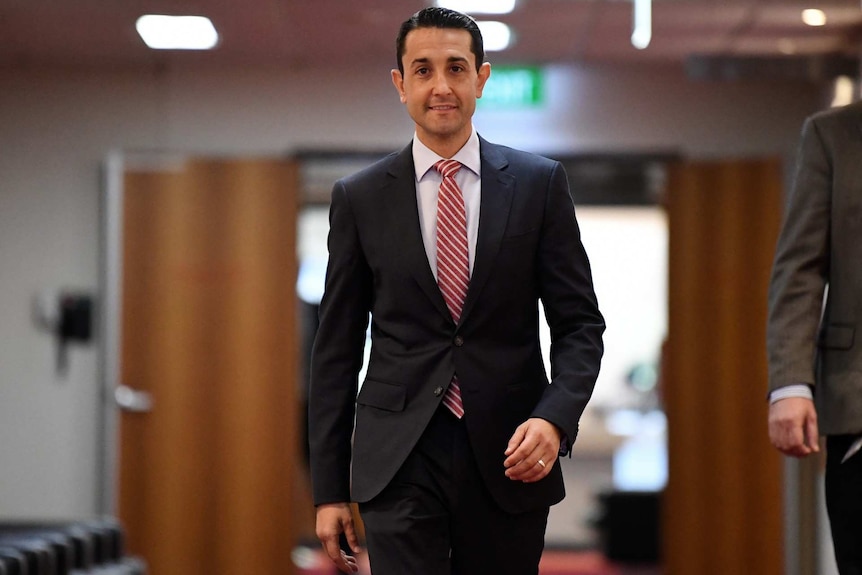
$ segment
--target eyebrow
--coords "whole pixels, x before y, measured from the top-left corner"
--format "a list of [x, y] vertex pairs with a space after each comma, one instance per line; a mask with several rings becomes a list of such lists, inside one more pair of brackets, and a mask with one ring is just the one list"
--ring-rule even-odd
[[[460, 57], [452, 56], [447, 59], [447, 63], [462, 63], [469, 64], [467, 57]], [[425, 64], [431, 63], [429, 58], [415, 58], [410, 65]]]

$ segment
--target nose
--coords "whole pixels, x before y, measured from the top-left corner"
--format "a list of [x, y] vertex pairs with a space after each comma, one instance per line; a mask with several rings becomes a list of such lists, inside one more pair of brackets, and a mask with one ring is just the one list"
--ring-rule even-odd
[[443, 73], [436, 73], [434, 79], [433, 86], [433, 90], [435, 94], [447, 94], [451, 92], [449, 84], [445, 74]]

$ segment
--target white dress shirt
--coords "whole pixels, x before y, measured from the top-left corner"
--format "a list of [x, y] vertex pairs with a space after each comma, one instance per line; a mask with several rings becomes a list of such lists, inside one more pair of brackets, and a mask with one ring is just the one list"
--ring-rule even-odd
[[[437, 274], [436, 243], [437, 232], [436, 223], [438, 191], [443, 177], [433, 166], [437, 161], [445, 159], [431, 150], [419, 140], [418, 135], [414, 134], [412, 151], [415, 169], [417, 201], [422, 237], [429, 264], [436, 280]], [[481, 166], [479, 138], [474, 128], [469, 139], [464, 145], [451, 159], [461, 163], [462, 167], [456, 175], [455, 179], [464, 196], [467, 224], [467, 233], [470, 275], [473, 271], [478, 233], [481, 192]]]

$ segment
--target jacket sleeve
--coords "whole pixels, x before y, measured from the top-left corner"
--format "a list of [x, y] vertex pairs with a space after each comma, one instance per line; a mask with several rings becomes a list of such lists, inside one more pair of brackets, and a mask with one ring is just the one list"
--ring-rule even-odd
[[581, 241], [579, 228], [565, 173], [561, 165], [555, 162], [550, 175], [545, 200], [545, 210], [538, 255], [540, 295], [551, 334], [551, 382], [533, 412], [533, 417], [540, 417], [554, 423], [566, 434], [566, 444], [560, 448], [562, 453], [569, 453], [577, 435], [579, 421], [592, 393], [599, 371], [603, 350], [602, 335], [606, 326], [594, 291], [589, 261]]
[[350, 501], [350, 475], [351, 441], [355, 411], [355, 403], [371, 300], [371, 274], [362, 250], [357, 226], [344, 184], [339, 181], [334, 187], [330, 212], [330, 230], [328, 238], [329, 259], [326, 275], [324, 295], [320, 305], [319, 326], [312, 352], [309, 398], [309, 441], [313, 497], [315, 505]]
[[794, 182], [778, 241], [769, 289], [767, 335], [770, 391], [791, 384], [815, 385], [814, 368], [817, 333], [821, 315], [825, 288], [829, 271], [830, 216], [832, 208], [832, 169], [830, 156], [815, 118], [808, 118], [803, 127]]

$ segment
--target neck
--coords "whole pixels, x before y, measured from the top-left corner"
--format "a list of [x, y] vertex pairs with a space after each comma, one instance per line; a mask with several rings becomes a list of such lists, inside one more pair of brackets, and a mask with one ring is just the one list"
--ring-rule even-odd
[[417, 136], [422, 143], [431, 150], [443, 158], [448, 159], [452, 158], [466, 143], [469, 139], [472, 133], [472, 128], [466, 135], [460, 134], [454, 134], [448, 137], [430, 137], [426, 134], [417, 131]]

